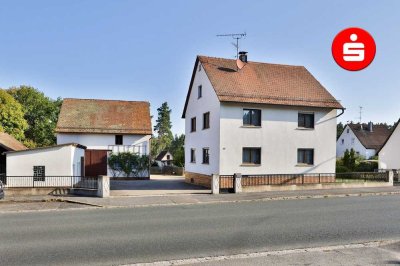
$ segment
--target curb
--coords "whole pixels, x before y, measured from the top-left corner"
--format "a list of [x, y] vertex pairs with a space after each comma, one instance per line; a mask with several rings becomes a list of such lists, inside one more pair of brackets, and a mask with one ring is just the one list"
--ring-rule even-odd
[[129, 206], [101, 205], [87, 203], [85, 202], [75, 201], [75, 203], [83, 204], [96, 207], [100, 207], [108, 209], [115, 208], [134, 208], [157, 207], [184, 206], [214, 204], [234, 203], [255, 202], [269, 201], [290, 200], [318, 199], [331, 198], [357, 197], [368, 196], [382, 196], [399, 195], [400, 192], [368, 192], [364, 193], [342, 194], [320, 195], [316, 195], [312, 196], [308, 195], [302, 196], [293, 196], [289, 197], [285, 196], [277, 197], [270, 197], [255, 199], [220, 200], [216, 201], [196, 202], [186, 202], [178, 203], [174, 202], [166, 203], [144, 204], [134, 204]]

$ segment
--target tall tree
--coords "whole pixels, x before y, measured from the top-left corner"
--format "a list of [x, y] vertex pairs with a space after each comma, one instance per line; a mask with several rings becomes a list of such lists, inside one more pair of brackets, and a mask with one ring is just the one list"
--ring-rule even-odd
[[53, 145], [56, 143], [56, 139], [54, 130], [56, 126], [62, 102], [63, 101], [59, 98], [55, 100], [51, 99], [35, 88], [28, 86], [22, 86], [18, 87], [13, 87], [8, 90], [9, 94], [13, 96], [22, 106], [25, 114], [24, 117], [28, 123], [29, 126], [25, 132], [25, 137], [34, 143], [30, 145], [38, 146], [39, 147]]
[[24, 141], [25, 137], [24, 132], [28, 125], [24, 118], [24, 114], [23, 109], [20, 103], [13, 98], [6, 90], [0, 89], [0, 131], [3, 131], [11, 135], [20, 141]]
[[157, 109], [158, 115], [154, 129], [157, 133], [157, 138], [153, 139], [152, 144], [154, 148], [152, 148], [152, 156], [157, 156], [158, 153], [163, 150], [171, 148], [170, 147], [171, 143], [173, 139], [173, 135], [171, 131], [172, 126], [170, 118], [171, 111], [172, 111], [169, 107], [167, 102], [165, 102]]
[[340, 136], [344, 130], [344, 126], [342, 122], [339, 122], [337, 125], [337, 138], [338, 140]]

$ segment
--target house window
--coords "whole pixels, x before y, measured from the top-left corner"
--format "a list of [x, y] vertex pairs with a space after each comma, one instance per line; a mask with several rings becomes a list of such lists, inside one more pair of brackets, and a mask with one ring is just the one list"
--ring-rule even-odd
[[347, 129], [347, 135], [349, 133], [349, 129]]
[[36, 181], [43, 181], [44, 183], [45, 179], [45, 166], [34, 166], [33, 169], [33, 180]]
[[202, 85], [199, 85], [198, 88], [198, 99], [202, 97]]
[[341, 144], [344, 145], [344, 139], [341, 139]]
[[314, 165], [314, 149], [298, 149], [298, 161], [297, 159], [298, 164]]
[[203, 164], [209, 164], [209, 148], [203, 148]]
[[355, 142], [355, 138], [352, 138], [351, 140], [351, 144], [354, 144]]
[[201, 64], [199, 64], [198, 67], [198, 71], [200, 72], [202, 68]]
[[310, 113], [299, 113], [298, 116], [298, 127], [305, 128], [314, 128], [314, 114]]
[[204, 113], [203, 116], [203, 129], [206, 129], [210, 128], [210, 112], [206, 112], [208, 113]]
[[253, 164], [257, 165], [261, 164], [261, 148], [251, 148], [245, 147], [247, 148], [243, 148], [242, 157], [242, 163], [245, 164]]
[[243, 125], [246, 126], [261, 126], [261, 110], [255, 109], [243, 109]]
[[195, 149], [191, 149], [190, 157], [190, 161], [191, 163], [195, 163], [196, 161], [195, 153]]
[[192, 117], [194, 118], [191, 118], [191, 132], [195, 132], [196, 130], [196, 117]]
[[115, 135], [115, 145], [123, 145], [123, 135]]

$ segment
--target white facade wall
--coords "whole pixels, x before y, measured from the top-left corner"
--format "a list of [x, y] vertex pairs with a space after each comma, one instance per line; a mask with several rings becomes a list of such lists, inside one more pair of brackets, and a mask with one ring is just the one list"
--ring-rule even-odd
[[[149, 140], [150, 142], [151, 135], [123, 135], [123, 145], [115, 145], [115, 134], [89, 134], [67, 133], [57, 133], [57, 144], [77, 143], [85, 146], [89, 149], [102, 150], [113, 150], [114, 152], [123, 151], [137, 152], [148, 155], [150, 152]], [[128, 146], [133, 146], [137, 149], [132, 148], [128, 148]]]
[[[219, 172], [219, 143], [220, 121], [220, 104], [216, 94], [203, 68], [201, 68], [201, 71], [196, 70], [191, 93], [189, 97], [185, 118], [185, 171], [207, 175]], [[203, 113], [205, 113], [210, 111], [210, 128], [203, 130]], [[202, 148], [209, 148], [209, 164], [202, 164]], [[191, 118], [196, 117], [197, 123], [196, 132], [191, 132]], [[196, 155], [196, 163], [190, 163], [190, 153], [192, 148], [194, 148]], [[198, 86], [202, 85], [202, 97], [198, 99]]]
[[51, 176], [80, 176], [81, 164], [80, 166], [81, 159], [84, 155], [84, 149], [78, 148], [71, 145], [69, 146], [53, 147], [16, 152], [8, 153], [6, 154], [7, 166], [7, 185], [11, 187], [20, 187], [29, 185], [28, 182], [33, 178], [20, 178], [23, 176], [33, 176], [33, 166], [45, 166], [45, 181], [35, 181], [35, 186], [44, 186], [48, 187], [57, 186], [67, 186], [71, 185], [71, 179], [69, 178], [62, 179], [58, 178], [51, 178]]
[[382, 169], [400, 169], [400, 126], [397, 126], [395, 130], [390, 137], [379, 153], [379, 168]]
[[361, 143], [352, 130], [347, 124], [343, 132], [340, 136], [336, 143], [336, 156], [339, 157], [343, 157], [346, 150], [347, 148], [349, 151], [352, 149], [358, 154], [362, 156], [367, 159], [371, 157], [376, 155], [376, 150], [374, 149], [366, 149]]
[[[311, 173], [335, 173], [336, 149], [336, 110], [326, 110], [318, 108], [309, 108], [259, 105], [243, 104], [233, 104], [221, 103], [220, 158], [220, 169], [219, 174], [226, 175], [235, 173], [250, 174], [270, 174]], [[242, 151], [243, 147], [261, 147], [261, 166], [242, 166]], [[262, 109], [262, 123], [261, 127], [243, 127], [243, 108]], [[297, 148], [310, 148], [314, 149], [314, 166], [297, 166]], [[299, 111], [306, 112], [313, 112], [315, 116], [315, 129], [298, 129], [298, 115]]]

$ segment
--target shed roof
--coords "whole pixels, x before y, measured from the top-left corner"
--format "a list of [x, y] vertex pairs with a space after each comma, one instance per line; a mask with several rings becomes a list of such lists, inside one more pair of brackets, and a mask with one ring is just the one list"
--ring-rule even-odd
[[50, 149], [60, 147], [69, 146], [73, 146], [82, 149], [86, 149], [87, 147], [83, 145], [76, 143], [64, 143], [66, 144], [51, 145], [53, 146], [40, 147], [29, 149], [15, 151], [11, 151], [5, 152], [5, 154], [14, 153], [24, 152], [33, 151], [37, 151]]
[[10, 151], [14, 151], [25, 150], [28, 148], [12, 136], [4, 132], [0, 132], [0, 146], [1, 146], [7, 150]]

